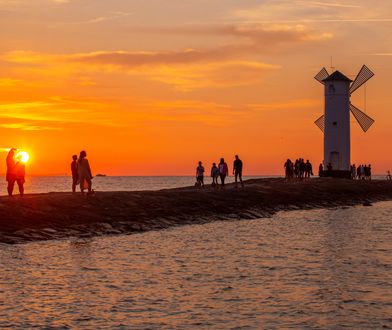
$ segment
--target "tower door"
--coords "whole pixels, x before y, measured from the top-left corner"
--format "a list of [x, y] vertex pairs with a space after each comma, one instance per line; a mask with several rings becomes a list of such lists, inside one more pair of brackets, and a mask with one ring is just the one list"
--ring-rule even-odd
[[339, 170], [340, 168], [340, 156], [339, 152], [331, 152], [330, 157], [330, 161], [333, 170]]

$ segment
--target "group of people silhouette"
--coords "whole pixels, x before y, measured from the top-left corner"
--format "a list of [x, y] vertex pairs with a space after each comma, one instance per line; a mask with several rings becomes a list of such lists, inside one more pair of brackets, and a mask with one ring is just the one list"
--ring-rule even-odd
[[365, 165], [359, 165], [357, 168], [355, 164], [354, 164], [350, 166], [351, 176], [352, 179], [365, 180], [371, 180], [372, 174], [372, 169], [371, 164]]
[[[82, 150], [78, 156], [73, 154], [71, 163], [72, 183], [72, 192], [75, 193], [79, 184], [82, 195], [87, 188], [87, 195], [95, 194], [92, 188], [92, 174], [86, 151]], [[7, 169], [6, 176], [8, 196], [12, 197], [15, 183], [17, 183], [20, 195], [24, 196], [25, 170], [25, 165], [22, 160], [22, 156], [17, 154], [17, 148], [10, 148], [6, 160]], [[302, 180], [314, 175], [312, 165], [308, 159], [305, 163], [304, 158], [298, 158], [294, 163], [289, 159], [284, 163], [285, 175], [287, 180], [295, 178]], [[220, 186], [224, 188], [226, 179], [229, 174], [229, 168], [223, 157], [221, 158], [219, 164], [213, 163], [211, 168], [210, 175], [212, 179], [212, 186], [215, 187], [219, 186], [218, 178], [220, 181]], [[371, 164], [367, 165], [359, 165], [357, 168], [354, 163], [350, 168], [351, 179], [366, 180], [371, 180], [372, 172]], [[242, 177], [243, 167], [243, 163], [237, 154], [235, 156], [233, 167], [233, 174], [235, 177], [235, 186], [238, 187], [238, 182], [244, 187]], [[205, 168], [200, 160], [196, 169], [196, 181], [195, 185], [199, 187], [205, 187], [204, 178]], [[319, 165], [319, 176], [324, 176], [323, 164]], [[392, 180], [390, 171], [387, 172], [387, 180]], [[332, 165], [328, 163], [327, 171], [332, 171]]]
[[22, 161], [22, 156], [17, 154], [17, 148], [11, 148], [7, 155], [6, 162], [7, 169], [6, 176], [6, 180], [8, 184], [7, 187], [8, 194], [11, 198], [13, 195], [13, 193], [15, 182], [17, 183], [20, 195], [23, 196], [24, 194], [25, 172], [25, 165]]
[[310, 178], [313, 174], [313, 169], [312, 165], [308, 159], [305, 163], [304, 158], [297, 158], [294, 163], [289, 159], [284, 163], [285, 175], [286, 179], [291, 179], [295, 178], [300, 179]]
[[[221, 182], [222, 189], [225, 185], [226, 178], [229, 174], [229, 168], [223, 157], [218, 164], [218, 165], [214, 162], [212, 165], [210, 175], [212, 179], [212, 186], [215, 187], [219, 186], [218, 179], [219, 178]], [[235, 177], [235, 186], [238, 187], [238, 182], [240, 182], [241, 186], [244, 187], [243, 180], [242, 181], [243, 163], [241, 159], [240, 159], [238, 155], [235, 155], [235, 159], [233, 163], [233, 174]], [[204, 176], [205, 170], [203, 165], [200, 160], [196, 169], [196, 181], [195, 186], [200, 187], [204, 187], [205, 183], [204, 182]]]
[[71, 168], [72, 178], [72, 192], [75, 193], [78, 183], [80, 186], [81, 193], [84, 194], [84, 190], [87, 189], [87, 195], [91, 195], [95, 193], [92, 189], [92, 180], [93, 178], [89, 162], [87, 158], [87, 154], [84, 150], [80, 152], [79, 159], [76, 154], [72, 156]]

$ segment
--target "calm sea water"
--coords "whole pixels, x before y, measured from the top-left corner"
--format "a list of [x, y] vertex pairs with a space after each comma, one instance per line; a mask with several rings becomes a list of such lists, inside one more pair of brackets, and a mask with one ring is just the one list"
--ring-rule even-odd
[[[195, 184], [195, 177], [187, 176], [180, 176], [176, 177], [172, 176], [109, 176], [107, 177], [95, 177], [93, 180], [93, 189], [97, 191], [124, 191], [147, 190], [156, 190], [191, 186]], [[62, 192], [71, 191], [72, 178], [68, 176], [34, 176], [26, 178], [25, 189], [25, 193], [37, 193]], [[0, 180], [0, 195], [7, 195], [7, 184], [5, 180]], [[268, 177], [273, 177], [271, 176], [249, 176], [244, 178], [245, 179]], [[230, 175], [227, 179], [228, 183], [234, 182], [234, 177]], [[209, 184], [211, 183], [211, 178], [206, 178], [204, 183]], [[14, 193], [18, 193], [17, 189], [17, 185], [15, 185]]]
[[331, 210], [297, 211], [280, 213], [272, 218], [246, 221], [218, 222], [133, 235], [70, 241], [49, 241], [12, 246], [0, 245], [0, 259], [2, 266], [0, 274], [0, 328], [95, 329], [99, 328], [124, 329], [279, 329], [291, 328], [312, 329], [379, 329], [392, 328], [392, 202], [382, 202], [369, 207], [342, 208]]

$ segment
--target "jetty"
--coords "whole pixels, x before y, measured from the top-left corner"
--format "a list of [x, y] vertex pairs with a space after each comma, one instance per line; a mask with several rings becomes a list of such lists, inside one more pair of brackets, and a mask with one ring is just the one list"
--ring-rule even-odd
[[288, 181], [278, 178], [254, 179], [245, 181], [245, 188], [235, 188], [235, 184], [229, 184], [223, 189], [207, 186], [203, 188], [189, 187], [156, 191], [98, 192], [93, 196], [83, 196], [81, 194], [63, 193], [33, 194], [21, 198], [17, 195], [12, 198], [6, 196], [0, 197], [0, 243], [13, 244], [42, 240], [72, 238], [88, 238], [106, 235], [129, 234], [164, 229], [176, 226], [200, 224], [216, 221], [226, 221], [244, 219], [260, 219], [270, 217], [277, 212], [284, 211], [362, 205], [370, 205], [374, 202], [392, 200], [392, 182], [384, 180], [358, 181], [342, 179], [320, 178], [301, 181]]

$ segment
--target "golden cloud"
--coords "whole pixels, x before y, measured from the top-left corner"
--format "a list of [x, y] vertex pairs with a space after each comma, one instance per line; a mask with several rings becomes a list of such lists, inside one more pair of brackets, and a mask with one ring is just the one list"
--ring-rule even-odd
[[[0, 116], [3, 120], [11, 120], [11, 123], [3, 123], [0, 127], [29, 130], [38, 130], [39, 127], [46, 130], [57, 130], [64, 127], [65, 124], [81, 124], [87, 122], [93, 125], [104, 126], [115, 126], [114, 122], [109, 113], [103, 110], [108, 110], [109, 106], [100, 102], [92, 102], [77, 100], [67, 100], [57, 97], [53, 97], [43, 101], [20, 102], [0, 104]], [[95, 118], [93, 122], [89, 122], [91, 117]]]

